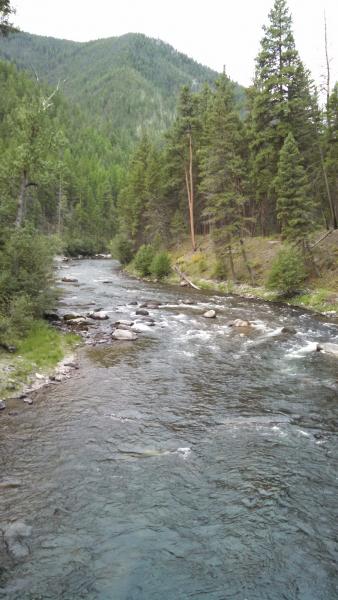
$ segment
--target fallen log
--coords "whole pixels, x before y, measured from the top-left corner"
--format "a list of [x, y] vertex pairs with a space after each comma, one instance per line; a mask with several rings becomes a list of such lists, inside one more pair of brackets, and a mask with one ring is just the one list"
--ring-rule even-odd
[[200, 290], [200, 288], [190, 281], [186, 276], [179, 268], [177, 265], [175, 265], [171, 268], [178, 274], [182, 281], [183, 279], [188, 285], [197, 290]]

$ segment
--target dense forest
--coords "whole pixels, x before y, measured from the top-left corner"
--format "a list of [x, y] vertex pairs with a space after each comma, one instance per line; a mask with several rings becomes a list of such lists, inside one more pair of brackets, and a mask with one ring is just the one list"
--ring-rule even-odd
[[[247, 236], [280, 234], [285, 241], [294, 245], [308, 263], [312, 261], [309, 238], [316, 229], [337, 228], [338, 200], [338, 84], [330, 88], [329, 70], [324, 106], [320, 105], [316, 88], [297, 51], [292, 31], [291, 17], [285, 0], [275, 0], [263, 33], [252, 85], [247, 91], [231, 81], [225, 72], [219, 75], [177, 52], [167, 44], [135, 34], [87, 43], [70, 42], [9, 31], [10, 3], [1, 1], [0, 79], [0, 261], [2, 266], [0, 297], [2, 315], [15, 314], [18, 303], [39, 315], [48, 301], [40, 302], [40, 290], [47, 286], [49, 268], [40, 269], [41, 256], [52, 255], [56, 246], [71, 254], [92, 254], [108, 248], [111, 242], [122, 262], [130, 260], [141, 247], [150, 246], [161, 251], [189, 234], [195, 251], [197, 235], [210, 235], [219, 261], [219, 275], [234, 277], [232, 253], [239, 246], [250, 272], [244, 241]], [[10, 324], [3, 315], [0, 336], [6, 337]], [[32, 272], [37, 273], [37, 281], [31, 290], [27, 282]]]

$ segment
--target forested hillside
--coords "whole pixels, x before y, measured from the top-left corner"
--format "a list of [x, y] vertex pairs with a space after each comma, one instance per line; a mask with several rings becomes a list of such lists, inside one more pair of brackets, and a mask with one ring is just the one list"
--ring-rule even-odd
[[[182, 85], [189, 85], [195, 92], [206, 82], [212, 84], [218, 75], [209, 68], [202, 66], [162, 41], [148, 38], [141, 34], [131, 34], [84, 43], [80, 43], [21, 33], [9, 37], [0, 41], [0, 57], [12, 61], [21, 69], [25, 69], [32, 76], [36, 75], [54, 87], [60, 80], [62, 92], [72, 101], [79, 104], [88, 114], [91, 120], [128, 147], [132, 141], [140, 137], [142, 131], [150, 128], [153, 134], [161, 132], [171, 124], [175, 111], [178, 91]], [[243, 88], [236, 86], [237, 98], [243, 101]]]

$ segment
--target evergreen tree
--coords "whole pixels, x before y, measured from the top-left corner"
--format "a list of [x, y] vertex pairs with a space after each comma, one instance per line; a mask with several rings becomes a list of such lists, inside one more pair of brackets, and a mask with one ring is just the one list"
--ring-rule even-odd
[[211, 228], [218, 253], [222, 253], [227, 247], [233, 278], [234, 272], [232, 258], [232, 245], [235, 237], [239, 239], [243, 225], [243, 207], [245, 199], [244, 192], [245, 179], [244, 174], [244, 165], [241, 153], [241, 136], [242, 126], [234, 103], [233, 85], [224, 73], [216, 82], [216, 89], [210, 105], [203, 138], [204, 144], [200, 152], [201, 181], [200, 190], [204, 197], [205, 201], [204, 215]]
[[302, 164], [301, 156], [292, 133], [289, 133], [282, 148], [278, 165], [278, 174], [275, 182], [277, 194], [277, 217], [281, 225], [282, 233], [283, 237], [290, 242], [299, 241], [305, 242], [314, 227], [314, 203], [309, 191], [309, 185], [305, 170]]
[[250, 142], [251, 179], [254, 188], [259, 220], [262, 232], [267, 233], [275, 228], [276, 190], [274, 185], [280, 151], [289, 132], [292, 132], [305, 159], [305, 167], [309, 173], [314, 171], [314, 164], [318, 172], [319, 164], [318, 149], [314, 152], [313, 140], [316, 132], [314, 122], [315, 101], [311, 93], [309, 76], [304, 68], [297, 52], [291, 27], [292, 22], [285, 0], [275, 0], [274, 6], [269, 15], [269, 25], [264, 27], [264, 36], [261, 42], [261, 48], [256, 61], [256, 72], [254, 85], [251, 91], [251, 108], [248, 126]]

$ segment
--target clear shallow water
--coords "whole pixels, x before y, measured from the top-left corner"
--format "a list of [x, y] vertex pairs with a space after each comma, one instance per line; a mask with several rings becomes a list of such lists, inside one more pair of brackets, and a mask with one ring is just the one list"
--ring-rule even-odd
[[[87, 311], [85, 304], [92, 300], [111, 312], [111, 321], [96, 325], [104, 331], [116, 319], [134, 316], [135, 308], [128, 303], [154, 298], [168, 304], [150, 312], [157, 322], [154, 328], [143, 325], [137, 342], [83, 348], [80, 354], [81, 368], [71, 380], [40, 392], [32, 407], [20, 407], [17, 414], [1, 413], [0, 476], [16, 478], [18, 486], [1, 489], [0, 528], [7, 533], [0, 540], [0, 598], [11, 600], [85, 599], [90, 600], [201, 600], [330, 600], [337, 597], [337, 478], [338, 360], [312, 351], [314, 341], [338, 341], [338, 326], [296, 310], [230, 298], [143, 284], [120, 275], [112, 261], [80, 261], [61, 272], [77, 276], [80, 286], [67, 285], [64, 310]], [[226, 325], [233, 318], [247, 318], [256, 322], [256, 328], [246, 336]], [[211, 321], [200, 317], [205, 307], [216, 307], [218, 318]], [[282, 336], [278, 331], [285, 325], [296, 327], [298, 335]], [[197, 301], [194, 306], [179, 305], [177, 299], [190, 297]], [[12, 522], [17, 533], [7, 535]]]

